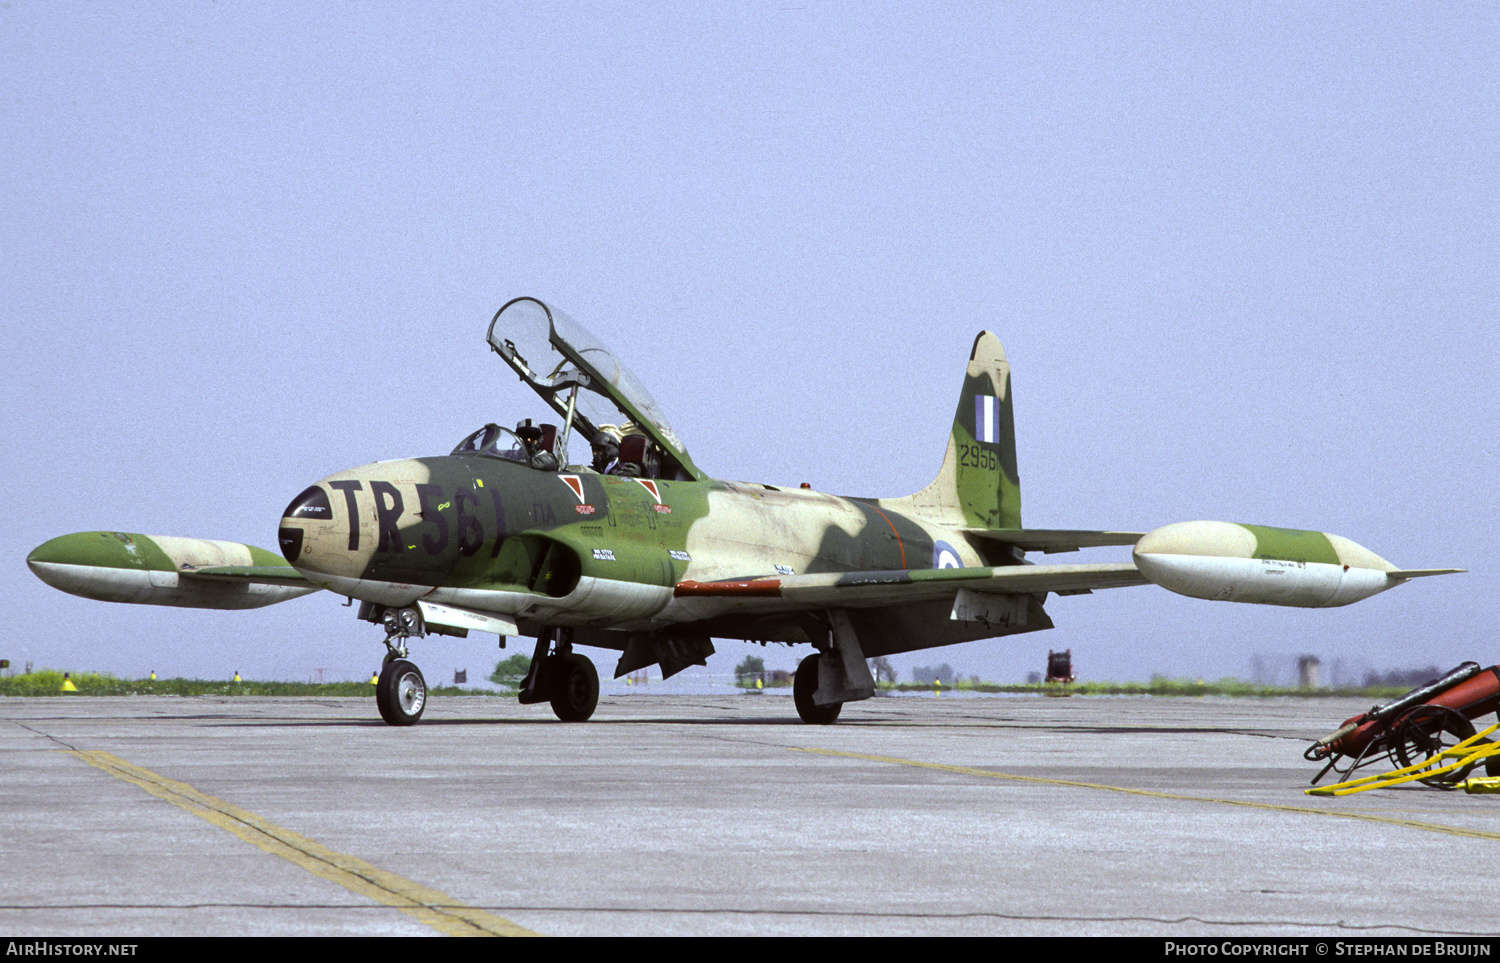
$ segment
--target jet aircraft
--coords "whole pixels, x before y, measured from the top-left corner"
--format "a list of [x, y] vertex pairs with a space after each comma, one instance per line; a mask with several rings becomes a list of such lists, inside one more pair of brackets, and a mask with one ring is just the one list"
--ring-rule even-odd
[[[805, 723], [832, 724], [846, 702], [869, 698], [876, 689], [867, 658], [1051, 628], [1045, 598], [1149, 583], [1201, 599], [1306, 607], [1344, 606], [1418, 577], [1459, 569], [1402, 570], [1348, 539], [1320, 532], [1206, 521], [1170, 524], [1149, 533], [1029, 529], [1022, 526], [1009, 366], [997, 337], [982, 331], [973, 342], [941, 468], [926, 489], [898, 499], [841, 497], [811, 490], [713, 479], [697, 466], [645, 387], [607, 348], [564, 313], [532, 297], [505, 303], [490, 322], [486, 342], [552, 410], [557, 424], [484, 425], [445, 455], [379, 462], [330, 475], [293, 497], [278, 524], [281, 555], [240, 543], [116, 532], [82, 532], [51, 539], [30, 553], [27, 564], [40, 579], [63, 591], [104, 601], [230, 609], [260, 607], [322, 590], [359, 601], [358, 617], [384, 628], [385, 659], [375, 692], [379, 713], [392, 726], [417, 723], [428, 703], [426, 681], [409, 656], [409, 640], [433, 633], [464, 636], [473, 631], [535, 638], [534, 657], [519, 694], [521, 703], [548, 702], [562, 721], [586, 721], [596, 709], [599, 687], [595, 667], [574, 645], [617, 650], [616, 677], [657, 664], [666, 678], [714, 653], [712, 638], [813, 646], [794, 674], [794, 704]], [[1036, 564], [1025, 555], [1133, 545], [1131, 561], [1100, 564]], [[596, 456], [592, 464], [568, 464], [569, 440], [586, 439]]]

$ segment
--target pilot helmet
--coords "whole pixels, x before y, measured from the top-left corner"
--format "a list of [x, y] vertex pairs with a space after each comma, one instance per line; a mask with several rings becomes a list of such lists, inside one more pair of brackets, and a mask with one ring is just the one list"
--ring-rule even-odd
[[542, 437], [542, 430], [532, 424], [532, 420], [528, 418], [517, 424], [515, 433], [519, 438], [533, 445], [539, 443]]

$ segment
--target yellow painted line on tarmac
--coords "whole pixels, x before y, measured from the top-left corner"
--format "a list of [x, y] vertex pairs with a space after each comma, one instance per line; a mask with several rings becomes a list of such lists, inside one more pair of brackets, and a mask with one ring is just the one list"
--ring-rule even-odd
[[271, 854], [282, 857], [320, 877], [336, 883], [353, 892], [392, 907], [450, 936], [541, 936], [488, 912], [462, 905], [445, 894], [403, 878], [350, 855], [335, 852], [306, 837], [276, 825], [255, 814], [103, 751], [71, 751], [67, 753], [200, 817]]
[[818, 748], [786, 747], [797, 752], [921, 768], [991, 779], [1085, 789], [1174, 800], [1216, 804], [1264, 810], [1365, 821], [1463, 837], [1500, 841], [1500, 833], [1482, 830], [1365, 813], [1196, 796], [1078, 781], [1019, 775], [978, 768], [935, 763], [909, 759]]

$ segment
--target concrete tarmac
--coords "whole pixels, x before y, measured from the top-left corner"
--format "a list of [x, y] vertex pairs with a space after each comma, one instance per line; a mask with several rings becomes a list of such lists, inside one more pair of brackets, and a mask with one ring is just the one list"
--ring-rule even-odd
[[502, 698], [435, 698], [419, 726], [399, 730], [380, 723], [372, 699], [176, 697], [1, 699], [4, 821], [0, 929], [6, 936], [284, 935], [414, 935], [528, 931], [548, 935], [1071, 935], [1397, 937], [1497, 935], [1492, 893], [1500, 844], [1500, 799], [1409, 786], [1334, 799], [1302, 794], [1316, 768], [1300, 758], [1307, 743], [1368, 706], [1359, 700], [1178, 698], [880, 698], [847, 706], [837, 726], [802, 726], [785, 695], [654, 696], [606, 696], [589, 724], [560, 724], [547, 709]]

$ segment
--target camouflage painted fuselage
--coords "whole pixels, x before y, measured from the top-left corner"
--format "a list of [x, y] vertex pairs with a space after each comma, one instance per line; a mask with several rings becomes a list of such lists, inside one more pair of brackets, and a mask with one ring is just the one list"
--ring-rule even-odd
[[[1009, 366], [994, 335], [982, 333], [974, 343], [941, 468], [934, 482], [916, 495], [890, 500], [843, 498], [805, 489], [712, 480], [654, 480], [599, 474], [575, 467], [556, 472], [478, 453], [375, 463], [329, 477], [294, 499], [280, 525], [281, 548], [288, 561], [319, 587], [381, 606], [402, 607], [419, 601], [508, 616], [523, 635], [552, 626], [570, 626], [583, 644], [625, 649], [632, 633], [822, 644], [829, 634], [827, 613], [790, 598], [770, 598], [756, 586], [705, 592], [702, 584], [829, 573], [882, 573], [888, 584], [918, 578], [924, 570], [1022, 565], [1022, 553], [1004, 544], [967, 537], [973, 530], [1021, 527]], [[914, 601], [892, 590], [888, 605], [870, 598], [848, 612], [867, 657], [1051, 627], [1037, 594], [1012, 596], [987, 622], [956, 619], [952, 597]]]
[[[762, 600], [747, 614], [734, 598], [679, 597], [673, 590], [680, 583], [830, 572], [848, 573], [992, 565], [952, 527], [912, 518], [877, 502], [751, 483], [650, 480], [599, 474], [586, 470], [541, 471], [517, 462], [477, 454], [379, 462], [330, 476], [295, 499], [279, 526], [283, 554], [312, 582], [331, 591], [392, 608], [422, 600], [512, 616], [526, 635], [545, 625], [588, 629], [586, 643], [624, 649], [629, 633], [688, 628], [695, 635], [791, 642], [812, 642], [821, 630], [798, 611], [770, 612]], [[947, 606], [899, 618], [873, 609], [864, 638], [871, 655], [995, 635], [995, 630], [949, 620]], [[1048, 627], [1040, 610], [1031, 628]]]

